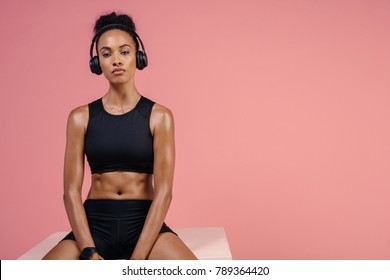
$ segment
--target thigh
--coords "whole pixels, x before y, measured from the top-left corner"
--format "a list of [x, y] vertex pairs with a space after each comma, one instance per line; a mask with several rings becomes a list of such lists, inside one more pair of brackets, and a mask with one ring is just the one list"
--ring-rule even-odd
[[64, 240], [60, 242], [47, 253], [43, 258], [43, 260], [75, 260], [79, 259], [80, 251], [75, 241], [73, 240]]
[[197, 258], [178, 236], [170, 232], [160, 233], [149, 255], [148, 259], [151, 260], [196, 260]]

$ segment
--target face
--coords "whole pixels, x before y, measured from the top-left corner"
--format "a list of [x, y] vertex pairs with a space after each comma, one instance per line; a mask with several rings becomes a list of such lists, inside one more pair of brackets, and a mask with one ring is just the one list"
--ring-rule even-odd
[[[131, 35], [122, 30], [116, 29], [112, 29], [103, 33], [100, 37], [97, 44], [100, 66], [105, 77], [112, 83], [124, 83], [134, 78], [136, 67], [136, 47]], [[119, 68], [124, 69], [121, 71], [113, 71]]]

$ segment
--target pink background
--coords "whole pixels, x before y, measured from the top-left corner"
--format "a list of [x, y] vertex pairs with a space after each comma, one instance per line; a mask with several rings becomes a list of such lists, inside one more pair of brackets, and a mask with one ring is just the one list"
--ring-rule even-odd
[[[104, 77], [90, 74], [88, 63], [93, 24], [99, 15], [113, 10], [132, 14], [145, 45], [150, 62], [149, 68], [137, 73], [136, 84], [142, 94], [170, 108], [174, 112], [176, 125], [177, 159], [174, 188], [174, 199], [166, 222], [173, 227], [224, 227], [235, 259], [390, 259], [390, 109], [390, 1], [368, 0], [296, 1], [211, 1], [207, 0], [187, 1], [96, 1], [15, 1], [0, 2], [1, 55], [1, 128], [0, 259], [15, 259], [51, 233], [70, 229], [62, 201], [62, 177], [66, 119], [71, 109], [100, 97], [108, 90], [108, 84]], [[83, 191], [85, 196], [90, 183], [90, 170], [87, 164]]]

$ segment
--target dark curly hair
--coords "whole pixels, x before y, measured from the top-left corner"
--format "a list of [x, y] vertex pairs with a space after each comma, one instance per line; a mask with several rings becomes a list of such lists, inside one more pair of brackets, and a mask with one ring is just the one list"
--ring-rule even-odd
[[[110, 24], [121, 24], [126, 26], [132, 30], [136, 31], [136, 28], [133, 20], [132, 17], [126, 14], [118, 14], [115, 12], [111, 12], [111, 13], [103, 15], [102, 15], [95, 21], [95, 25], [93, 30], [95, 36], [99, 30], [100, 30], [104, 27]], [[132, 38], [136, 46], [136, 50], [139, 50], [139, 43], [137, 39], [134, 34], [130, 32], [124, 28], [118, 27], [114, 29], [119, 29], [120, 29], [128, 33]], [[101, 35], [96, 39], [96, 51], [98, 54], [98, 50], [97, 47], [98, 41]], [[112, 29], [114, 28], [111, 28], [106, 31]]]

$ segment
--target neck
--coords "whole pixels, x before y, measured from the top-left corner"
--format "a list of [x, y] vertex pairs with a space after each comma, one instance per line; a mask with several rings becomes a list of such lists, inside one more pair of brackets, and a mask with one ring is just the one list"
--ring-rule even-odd
[[110, 83], [110, 86], [108, 91], [105, 96], [106, 100], [109, 100], [110, 105], [119, 106], [127, 105], [134, 102], [140, 98], [140, 95], [133, 82], [132, 83], [114, 84]]

